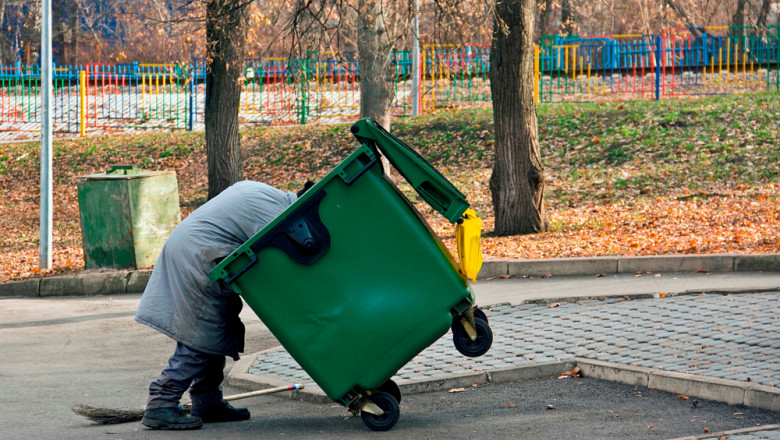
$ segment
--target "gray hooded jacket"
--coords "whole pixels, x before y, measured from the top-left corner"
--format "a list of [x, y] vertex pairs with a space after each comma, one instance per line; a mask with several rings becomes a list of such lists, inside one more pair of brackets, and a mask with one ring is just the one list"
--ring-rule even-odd
[[227, 256], [270, 222], [297, 199], [296, 194], [283, 191], [259, 182], [243, 181], [233, 185], [186, 217], [174, 230], [165, 243], [136, 311], [135, 320], [149, 326], [190, 347], [206, 353], [229, 356], [238, 359], [238, 353], [243, 351], [244, 327], [239, 318], [243, 303], [239, 296], [230, 290], [210, 281], [209, 273], [221, 259]]

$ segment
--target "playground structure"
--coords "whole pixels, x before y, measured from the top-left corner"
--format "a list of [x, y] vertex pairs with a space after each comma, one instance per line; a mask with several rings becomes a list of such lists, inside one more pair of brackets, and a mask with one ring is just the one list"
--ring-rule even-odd
[[[544, 36], [535, 50], [535, 95], [538, 103], [638, 99], [672, 99], [703, 95], [780, 90], [780, 49], [777, 26], [746, 27], [668, 28], [659, 35]], [[189, 64], [89, 64], [82, 66], [55, 66], [53, 73], [53, 131], [83, 136], [88, 133], [156, 129], [198, 130], [204, 123], [206, 65], [199, 60]], [[356, 53], [312, 52], [301, 58], [270, 58], [246, 60], [240, 110], [241, 123], [284, 124], [326, 123], [353, 120], [359, 115], [360, 72]], [[486, 45], [424, 45], [420, 53], [419, 102], [413, 102], [413, 62], [410, 51], [393, 51], [391, 60], [395, 76], [395, 97], [391, 112], [396, 116], [410, 116], [415, 105], [425, 114], [442, 108], [481, 105], [490, 102], [490, 48]], [[0, 67], [0, 133], [40, 132], [40, 67], [16, 65]]]

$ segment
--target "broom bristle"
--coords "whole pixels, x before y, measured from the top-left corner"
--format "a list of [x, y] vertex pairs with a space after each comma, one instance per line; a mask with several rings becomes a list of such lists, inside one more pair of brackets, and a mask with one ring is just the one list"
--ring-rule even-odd
[[118, 424], [136, 421], [140, 421], [143, 417], [145, 410], [128, 410], [118, 409], [98, 408], [86, 405], [76, 405], [71, 408], [73, 412], [94, 422], [102, 424]]

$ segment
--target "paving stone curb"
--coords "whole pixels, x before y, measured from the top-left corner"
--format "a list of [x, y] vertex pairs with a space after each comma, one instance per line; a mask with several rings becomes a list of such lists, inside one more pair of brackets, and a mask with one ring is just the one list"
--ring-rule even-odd
[[[504, 259], [486, 260], [479, 274], [478, 279], [486, 279], [507, 276], [552, 276], [612, 274], [646, 272], [739, 272], [760, 271], [775, 272], [780, 271], [780, 254], [718, 254], [714, 255], [676, 255], [633, 257], [560, 258], [552, 259], [530, 260], [522, 259], [518, 260]], [[35, 297], [113, 295], [129, 293], [142, 293], [150, 276], [152, 270], [86, 271], [78, 274], [29, 279], [0, 284], [0, 297]]]

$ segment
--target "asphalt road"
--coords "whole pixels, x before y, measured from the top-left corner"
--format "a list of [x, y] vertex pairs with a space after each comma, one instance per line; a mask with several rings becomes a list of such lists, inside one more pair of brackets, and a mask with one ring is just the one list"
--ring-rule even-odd
[[[132, 316], [140, 295], [125, 295], [115, 298], [0, 299], [0, 439], [79, 439], [316, 438], [363, 439], [369, 436], [394, 439], [459, 438], [566, 439], [658, 439], [682, 437], [739, 428], [778, 423], [778, 413], [705, 401], [687, 400], [667, 393], [584, 378], [544, 379], [507, 384], [476, 387], [455, 393], [444, 392], [404, 396], [399, 423], [389, 433], [371, 433], [358, 418], [351, 418], [341, 406], [314, 404], [271, 396], [259, 397], [240, 402], [251, 409], [254, 418], [247, 422], [207, 425], [200, 431], [166, 432], [148, 430], [138, 423], [105, 426], [93, 424], [70, 411], [72, 404], [85, 404], [109, 408], [141, 408], [145, 402], [147, 385], [160, 373], [175, 345], [170, 339], [133, 321]], [[274, 338], [248, 309], [242, 316], [247, 326], [247, 353], [251, 353], [277, 345]], [[242, 391], [226, 388], [226, 395]]]

